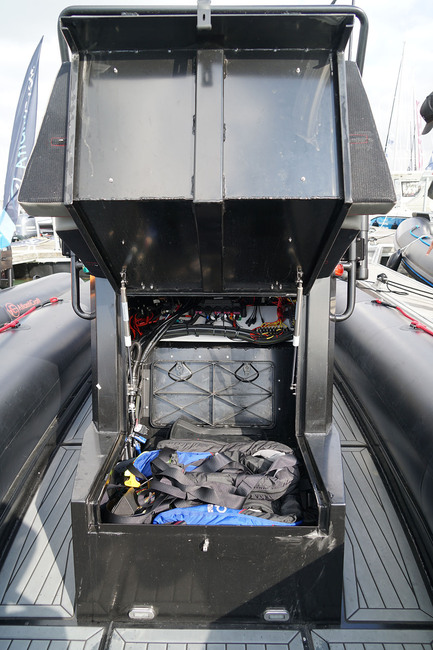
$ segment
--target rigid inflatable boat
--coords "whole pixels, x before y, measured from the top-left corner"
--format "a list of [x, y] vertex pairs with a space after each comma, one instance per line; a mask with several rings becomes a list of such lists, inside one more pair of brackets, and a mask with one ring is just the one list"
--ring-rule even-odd
[[398, 227], [395, 233], [394, 247], [396, 252], [391, 256], [388, 264], [391, 268], [396, 269], [400, 263], [406, 272], [416, 279], [428, 285], [433, 287], [433, 253], [428, 253], [429, 248], [433, 241], [430, 218], [428, 214], [417, 214], [417, 215], [404, 220]]
[[[384, 474], [376, 451], [354, 409], [357, 386], [334, 386], [334, 326], [345, 321], [354, 309], [363, 246], [356, 241], [367, 216], [388, 213], [396, 197], [361, 78], [366, 43], [367, 17], [356, 7], [216, 7], [200, 0], [197, 7], [70, 7], [59, 16], [63, 61], [21, 189], [20, 200], [28, 214], [56, 215], [59, 234], [71, 252], [74, 271], [77, 257], [92, 272], [92, 405], [81, 408], [47, 466], [33, 499], [19, 520], [0, 573], [0, 639], [6, 647], [37, 646], [113, 649], [155, 647], [245, 648], [320, 649], [347, 646], [432, 644], [433, 608], [428, 573]], [[341, 258], [348, 279], [345, 303], [336, 310], [334, 270]], [[356, 62], [344, 56], [355, 24], [360, 27]], [[74, 288], [77, 313], [86, 314]]]

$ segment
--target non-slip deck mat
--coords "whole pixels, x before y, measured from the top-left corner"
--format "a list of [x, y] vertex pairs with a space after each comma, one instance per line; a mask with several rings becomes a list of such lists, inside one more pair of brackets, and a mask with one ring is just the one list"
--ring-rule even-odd
[[0, 626], [0, 650], [99, 650], [104, 630], [96, 627], [46, 626]]
[[357, 444], [365, 446], [366, 444], [365, 440], [353, 416], [348, 409], [340, 392], [334, 388], [333, 401], [333, 422], [339, 433], [342, 445], [349, 444], [355, 445]]
[[315, 630], [311, 633], [302, 631], [279, 631], [257, 630], [253, 631], [233, 630], [155, 630], [115, 628], [107, 650], [168, 650], [431, 650], [433, 641], [433, 630], [403, 630], [399, 629], [387, 630], [367, 630], [363, 629], [347, 630], [334, 629], [322, 630]]
[[260, 650], [306, 650], [301, 631], [245, 630], [153, 630], [120, 628], [115, 628], [107, 650]]
[[355, 629], [351, 630], [335, 629], [327, 630], [316, 630], [312, 632], [312, 638], [314, 650], [431, 650], [433, 642], [433, 630], [417, 630], [413, 629], [409, 630], [395, 629], [384, 630], [376, 629]]
[[58, 451], [22, 521], [11, 549], [0, 573], [0, 617], [34, 618], [67, 618], [74, 616], [73, 605], [75, 592], [73, 566], [70, 504], [74, 479], [79, 455], [79, 447], [62, 447]]
[[[344, 442], [343, 453], [347, 504], [345, 567], [344, 572], [344, 609], [348, 623], [360, 627], [378, 624], [429, 627], [433, 627], [433, 607], [400, 522], [367, 448], [359, 445], [361, 433], [355, 430], [354, 447]], [[73, 570], [71, 522], [69, 506], [80, 446], [70, 442], [59, 449], [21, 524], [14, 543], [0, 574], [0, 617], [12, 619], [25, 618], [31, 620], [46, 618], [61, 620], [72, 619], [75, 593]], [[334, 413], [339, 413], [340, 422], [351, 421], [344, 403], [337, 394], [334, 403]], [[261, 645], [258, 637], [250, 643]], [[298, 642], [295, 634], [291, 643]]]
[[84, 402], [68, 432], [62, 444], [81, 444], [84, 433], [87, 428], [91, 423], [92, 419], [92, 399], [90, 394]]
[[367, 630], [363, 629], [347, 630], [334, 629], [320, 630], [313, 630], [310, 636], [298, 631], [276, 631], [258, 630], [254, 631], [232, 630], [155, 630], [119, 628], [114, 630], [111, 637], [104, 643], [104, 629], [96, 627], [50, 626], [0, 626], [0, 650], [173, 650], [431, 650], [433, 642], [433, 630]]
[[433, 626], [433, 606], [401, 524], [368, 450], [356, 448], [344, 448], [343, 454], [346, 500], [346, 531], [344, 564], [344, 603], [346, 620], [350, 622], [415, 623], [428, 623]]

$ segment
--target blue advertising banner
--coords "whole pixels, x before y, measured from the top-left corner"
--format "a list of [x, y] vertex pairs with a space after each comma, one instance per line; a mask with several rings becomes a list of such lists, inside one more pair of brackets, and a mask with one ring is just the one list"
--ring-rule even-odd
[[17, 224], [19, 209], [18, 196], [25, 169], [33, 147], [35, 138], [38, 94], [38, 72], [40, 52], [43, 38], [41, 39], [33, 55], [25, 76], [17, 106], [9, 152], [8, 165], [5, 183], [3, 207], [0, 217], [0, 249], [9, 246]]

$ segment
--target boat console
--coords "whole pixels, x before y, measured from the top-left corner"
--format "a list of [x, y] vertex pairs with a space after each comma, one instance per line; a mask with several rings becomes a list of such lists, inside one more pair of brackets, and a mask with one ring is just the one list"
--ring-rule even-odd
[[[361, 242], [355, 245], [365, 215], [387, 213], [394, 201], [392, 183], [361, 79], [367, 24], [363, 12], [353, 7], [214, 7], [200, 0], [197, 9], [171, 8], [72, 7], [58, 18], [64, 58], [19, 198], [28, 214], [56, 216], [57, 232], [72, 255], [73, 275], [81, 262], [92, 272], [92, 310], [83, 310], [76, 290], [74, 307], [92, 322], [93, 380], [93, 422], [85, 432], [72, 501], [77, 620], [82, 623], [113, 620], [159, 626], [196, 624], [289, 625], [310, 621], [325, 623], [340, 620], [343, 571], [345, 504], [339, 436], [332, 423], [333, 344], [335, 315], [333, 270], [349, 247], [352, 278], [363, 255]], [[157, 524], [105, 517], [107, 496], [118, 462], [132, 462], [141, 453], [179, 444], [179, 440], [232, 444], [267, 441], [288, 446], [298, 459], [300, 516], [288, 526]], [[360, 24], [357, 62], [346, 60], [347, 46], [356, 22]]]

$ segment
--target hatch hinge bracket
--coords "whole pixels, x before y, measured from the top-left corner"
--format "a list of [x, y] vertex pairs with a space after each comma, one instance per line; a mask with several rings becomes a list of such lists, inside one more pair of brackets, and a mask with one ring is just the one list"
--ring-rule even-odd
[[212, 30], [211, 19], [211, 0], [197, 0], [197, 30]]

